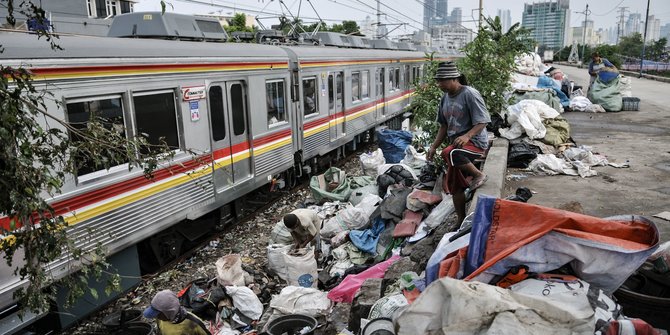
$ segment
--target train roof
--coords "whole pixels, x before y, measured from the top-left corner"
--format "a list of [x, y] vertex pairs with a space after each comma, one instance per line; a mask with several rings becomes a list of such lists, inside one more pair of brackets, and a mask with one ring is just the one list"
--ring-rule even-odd
[[300, 60], [351, 60], [374, 59], [409, 58], [422, 58], [426, 55], [422, 52], [391, 50], [367, 49], [340, 48], [330, 47], [307, 46], [286, 46], [282, 48], [292, 51]]
[[217, 57], [234, 58], [275, 58], [288, 59], [286, 52], [280, 48], [274, 46], [257, 44], [244, 44], [232, 43], [204, 42], [149, 39], [59, 35], [55, 42], [64, 50], [52, 50], [44, 37], [39, 38], [34, 34], [22, 32], [0, 31], [0, 43], [5, 50], [0, 54], [0, 59], [94, 58], [172, 58], [204, 57], [211, 58]]

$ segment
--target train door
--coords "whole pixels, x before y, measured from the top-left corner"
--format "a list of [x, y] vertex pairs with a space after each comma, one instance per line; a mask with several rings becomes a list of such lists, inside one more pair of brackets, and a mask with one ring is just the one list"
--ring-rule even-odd
[[245, 87], [242, 81], [231, 81], [212, 84], [209, 89], [209, 101], [211, 114], [212, 136], [212, 149], [214, 153], [214, 181], [216, 192], [220, 193], [237, 183], [250, 177], [251, 173], [248, 138], [248, 123]]
[[376, 71], [376, 77], [375, 75], [376, 83], [376, 95], [377, 107], [378, 111], [377, 116], [380, 117], [385, 114], [385, 103], [384, 105], [385, 97], [385, 68], [378, 68]]
[[339, 138], [345, 135], [344, 108], [344, 102], [343, 93], [344, 87], [343, 83], [344, 73], [340, 71], [338, 72], [331, 72], [328, 77], [329, 107], [329, 113], [331, 125], [335, 123], [335, 127], [330, 127], [330, 131], [331, 141]]

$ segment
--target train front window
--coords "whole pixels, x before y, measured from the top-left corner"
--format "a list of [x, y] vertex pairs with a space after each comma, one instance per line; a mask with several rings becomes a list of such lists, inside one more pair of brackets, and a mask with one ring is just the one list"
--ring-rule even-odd
[[[121, 96], [116, 96], [76, 99], [70, 100], [66, 103], [67, 121], [76, 131], [70, 131], [70, 137], [73, 142], [83, 142], [84, 140], [82, 136], [86, 135], [89, 122], [92, 120], [99, 122], [107, 129], [117, 132], [120, 137], [126, 137], [126, 133], [123, 114], [123, 108]], [[80, 152], [75, 152], [73, 159], [74, 159], [78, 176], [86, 175], [99, 170], [105, 170], [102, 162], [106, 161], [108, 166], [111, 167], [127, 163], [126, 161], [120, 161], [116, 158], [112, 156], [108, 157], [89, 157], [85, 154]]]
[[287, 118], [285, 107], [284, 86], [284, 82], [281, 80], [275, 80], [271, 81], [266, 81], [266, 93], [267, 115], [268, 123], [270, 126], [277, 123], [284, 122], [288, 119]]
[[303, 102], [304, 114], [305, 116], [317, 113], [317, 108], [318, 104], [316, 90], [316, 77], [311, 77], [303, 79]]
[[138, 135], [146, 137], [151, 146], [142, 149], [145, 152], [150, 152], [153, 146], [159, 147], [165, 144], [171, 149], [179, 149], [179, 136], [177, 122], [175, 99], [173, 91], [163, 91], [165, 92], [135, 93], [133, 98], [137, 131]]

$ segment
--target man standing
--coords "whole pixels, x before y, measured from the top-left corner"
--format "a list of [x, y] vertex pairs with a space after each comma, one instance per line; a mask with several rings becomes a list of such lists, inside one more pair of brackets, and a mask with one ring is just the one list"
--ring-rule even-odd
[[[490, 117], [480, 93], [475, 89], [460, 82], [461, 75], [453, 62], [444, 62], [439, 64], [435, 77], [438, 86], [445, 93], [441, 100], [438, 111], [437, 120], [440, 124], [438, 133], [427, 154], [427, 159], [432, 160], [437, 148], [448, 138], [450, 145], [442, 151], [441, 155], [448, 167], [443, 186], [452, 196], [459, 223], [465, 219], [465, 189], [468, 188], [472, 191], [484, 184], [489, 177], [477, 169], [472, 162], [483, 155], [488, 145], [488, 137], [485, 126], [490, 122]], [[465, 174], [473, 178], [469, 184], [466, 180]]]
[[164, 290], [157, 293], [152, 300], [150, 305], [143, 313], [144, 317], [148, 319], [157, 319], [158, 334], [163, 335], [211, 335], [204, 322], [195, 315], [187, 311], [184, 307], [180, 306], [177, 296], [171, 290]]
[[304, 248], [311, 243], [315, 245], [315, 251], [319, 251], [320, 247], [319, 243], [320, 241], [319, 237], [321, 225], [321, 221], [314, 210], [306, 209], [296, 209], [283, 217], [283, 223], [290, 231], [294, 241], [294, 248], [299, 249]]

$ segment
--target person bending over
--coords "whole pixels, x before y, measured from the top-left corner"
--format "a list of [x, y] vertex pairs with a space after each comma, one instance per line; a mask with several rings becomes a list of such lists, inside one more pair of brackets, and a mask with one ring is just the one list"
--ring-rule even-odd
[[143, 313], [144, 317], [148, 319], [157, 319], [158, 335], [211, 335], [204, 322], [195, 315], [187, 311], [184, 307], [180, 306], [177, 296], [171, 290], [164, 290], [157, 293], [153, 298], [150, 305]]
[[[488, 146], [488, 137], [485, 126], [490, 122], [490, 116], [486, 108], [481, 94], [475, 89], [464, 84], [463, 78], [453, 62], [444, 62], [439, 64], [435, 77], [438, 86], [444, 93], [438, 109], [437, 121], [440, 125], [437, 135], [428, 152], [427, 159], [432, 160], [437, 149], [447, 137], [450, 145], [441, 152], [442, 157], [447, 165], [447, 173], [443, 184], [446, 191], [451, 192], [459, 224], [465, 219], [465, 189], [468, 188], [472, 191], [484, 184], [489, 177], [476, 168], [473, 161], [483, 155]], [[468, 185], [465, 175], [472, 176], [472, 180]]]
[[297, 209], [286, 215], [282, 219], [284, 224], [290, 231], [294, 241], [294, 249], [299, 249], [304, 248], [311, 243], [315, 246], [315, 251], [320, 249], [319, 241], [320, 242], [319, 236], [321, 225], [321, 221], [314, 210], [307, 209]]

